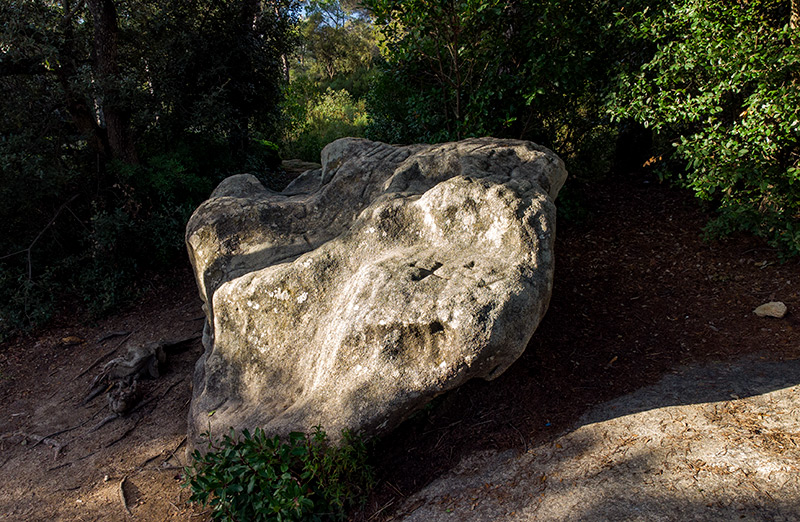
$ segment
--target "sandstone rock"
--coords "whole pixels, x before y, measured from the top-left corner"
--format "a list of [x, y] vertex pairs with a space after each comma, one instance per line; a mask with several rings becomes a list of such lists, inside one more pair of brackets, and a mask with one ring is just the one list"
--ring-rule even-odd
[[267, 190], [248, 174], [227, 178], [197, 210], [187, 226], [187, 245], [208, 319], [204, 336], [205, 352], [197, 364], [189, 420], [190, 440], [197, 444], [204, 430], [217, 437], [233, 428], [264, 427], [268, 433], [283, 434], [321, 424], [334, 439], [344, 427], [370, 435], [390, 429], [435, 396], [475, 377], [495, 379], [522, 353], [547, 308], [552, 288], [555, 198], [567, 175], [562, 162], [553, 152], [528, 142], [483, 138], [439, 145], [392, 146], [349, 137], [330, 144], [322, 153], [322, 168], [306, 172], [280, 194]]
[[771, 302], [763, 304], [756, 308], [754, 311], [755, 314], [760, 317], [767, 317], [782, 318], [785, 316], [787, 309], [786, 305], [782, 302], [778, 301], [776, 302]]
[[309, 170], [313, 170], [321, 168], [321, 164], [304, 161], [299, 159], [290, 159], [288, 160], [284, 160], [281, 164], [282, 169], [295, 177]]

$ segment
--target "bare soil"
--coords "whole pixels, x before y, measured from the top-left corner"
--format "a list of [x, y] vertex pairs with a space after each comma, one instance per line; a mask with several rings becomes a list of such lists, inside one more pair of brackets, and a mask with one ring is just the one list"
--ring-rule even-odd
[[202, 329], [201, 305], [188, 267], [153, 281], [153, 289], [131, 309], [95, 323], [66, 315], [56, 325], [34, 337], [19, 338], [0, 347], [0, 437], [0, 520], [29, 521], [97, 521], [124, 520], [134, 516], [138, 520], [204, 520], [185, 502], [190, 494], [180, 486], [185, 458], [185, 436], [193, 366], [203, 349], [198, 338], [168, 352], [166, 369], [158, 379], [143, 381], [142, 399], [137, 409], [124, 416], [100, 425], [111, 414], [105, 394], [82, 406], [93, 380], [108, 360], [125, 355], [128, 347], [155, 341], [191, 337]]
[[[781, 263], [775, 251], [754, 238], [739, 237], [723, 242], [703, 242], [702, 229], [708, 217], [690, 195], [640, 175], [605, 183], [570, 181], [574, 193], [583, 194], [586, 219], [558, 219], [555, 286], [549, 310], [522, 358], [493, 382], [474, 381], [438, 399], [372, 447], [378, 482], [363, 512], [353, 514], [354, 520], [389, 520], [402, 514], [397, 510], [405, 499], [457, 466], [465, 457], [486, 451], [520, 451], [555, 440], [595, 405], [650, 385], [677, 368], [690, 364], [735, 360], [756, 352], [762, 360], [780, 361], [800, 358], [800, 260]], [[202, 351], [199, 339], [169, 353], [165, 374], [144, 384], [143, 400], [134, 412], [97, 427], [110, 413], [103, 395], [81, 406], [93, 379], [108, 360], [124, 354], [129, 345], [193, 336], [202, 329], [202, 313], [190, 269], [185, 266], [150, 282], [152, 289], [132, 307], [104, 320], [90, 321], [69, 310], [48, 330], [0, 344], [0, 520], [205, 520], [209, 514], [186, 504], [189, 493], [181, 487], [187, 413], [193, 366]], [[760, 318], [752, 313], [754, 307], [774, 299], [785, 302], [790, 312], [782, 319]]]

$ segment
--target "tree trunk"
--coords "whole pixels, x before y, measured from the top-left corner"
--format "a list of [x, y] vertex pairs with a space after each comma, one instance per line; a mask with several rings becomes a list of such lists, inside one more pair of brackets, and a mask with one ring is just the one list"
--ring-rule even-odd
[[800, 28], [800, 0], [791, 0], [791, 7], [790, 20], [789, 25], [791, 29], [796, 29]]
[[[228, 137], [229, 145], [233, 153], [238, 153], [244, 151], [249, 147], [250, 139], [249, 125], [250, 119], [249, 115], [243, 112], [241, 105], [234, 100], [234, 113]], [[240, 38], [245, 39], [254, 32], [258, 19], [261, 14], [261, 0], [245, 0], [240, 2], [237, 25]], [[235, 71], [231, 79], [231, 88], [234, 93], [239, 92], [242, 87], [242, 79]], [[239, 41], [242, 46], [247, 45]]]
[[[282, 67], [283, 76], [287, 86], [290, 82], [290, 66], [288, 57], [285, 53], [280, 56]], [[273, 1], [269, 3], [272, 7], [273, 11], [276, 21], [280, 20], [282, 16], [279, 3], [278, 1]]]
[[281, 57], [283, 75], [285, 83], [289, 86], [290, 80], [290, 67], [288, 57], [286, 54], [282, 54]]
[[139, 163], [129, 126], [130, 120], [130, 109], [126, 107], [120, 95], [117, 56], [118, 46], [117, 42], [118, 36], [117, 14], [115, 6], [112, 0], [88, 0], [87, 4], [92, 16], [94, 27], [94, 51], [95, 71], [103, 94], [102, 103], [102, 110], [104, 115], [108, 144], [112, 158], [121, 160], [127, 163]]
[[75, 39], [72, 21], [80, 8], [81, 2], [72, 7], [69, 2], [65, 0], [63, 4], [65, 14], [61, 24], [64, 29], [64, 38], [62, 47], [59, 49], [60, 65], [55, 72], [64, 92], [67, 109], [77, 129], [86, 136], [89, 146], [97, 152], [101, 157], [110, 157], [110, 151], [106, 133], [99, 125], [93, 110], [89, 107], [85, 94], [75, 91], [72, 86], [71, 78], [75, 77], [77, 73], [77, 53], [75, 49]]

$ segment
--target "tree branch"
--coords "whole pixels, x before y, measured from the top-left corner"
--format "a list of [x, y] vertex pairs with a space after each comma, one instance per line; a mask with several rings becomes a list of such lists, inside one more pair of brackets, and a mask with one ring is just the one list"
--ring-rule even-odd
[[43, 58], [27, 58], [19, 61], [10, 63], [4, 62], [0, 65], [0, 76], [29, 75], [35, 75], [53, 73], [54, 71], [48, 69], [42, 64]]
[[70, 23], [75, 14], [84, 6], [85, 0], [80, 0], [73, 6], [71, 8], [65, 0], [64, 4], [65, 8], [65, 12], [64, 16], [61, 21], [62, 25], [66, 25]]
[[42, 236], [53, 224], [62, 211], [73, 201], [80, 195], [76, 194], [67, 201], [61, 205], [51, 219], [32, 241], [27, 248], [18, 251], [4, 256], [0, 257], [1, 260], [23, 253], [27, 253], [28, 265], [28, 280], [32, 282], [32, 266], [31, 253], [34, 246]]

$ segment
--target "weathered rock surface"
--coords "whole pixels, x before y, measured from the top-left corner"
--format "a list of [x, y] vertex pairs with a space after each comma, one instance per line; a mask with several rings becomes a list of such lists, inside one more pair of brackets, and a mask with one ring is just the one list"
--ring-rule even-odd
[[435, 396], [474, 377], [495, 379], [522, 353], [547, 308], [552, 288], [555, 198], [567, 175], [562, 161], [549, 150], [527, 142], [482, 138], [447, 144], [398, 147], [357, 139], [342, 139], [324, 149], [321, 169], [307, 172], [279, 194], [268, 190], [250, 175], [233, 176], [222, 183], [192, 217], [187, 228], [187, 244], [208, 319], [204, 340], [206, 351], [197, 364], [189, 421], [190, 439], [197, 443], [203, 430], [217, 437], [229, 429], [262, 426], [271, 434], [305, 429], [320, 424], [335, 438], [343, 427], [372, 434], [387, 430]]

